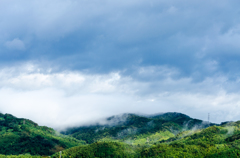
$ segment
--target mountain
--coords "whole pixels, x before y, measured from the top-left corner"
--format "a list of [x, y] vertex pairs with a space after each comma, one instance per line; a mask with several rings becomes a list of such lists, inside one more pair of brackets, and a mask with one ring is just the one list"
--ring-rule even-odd
[[184, 114], [178, 113], [166, 113], [149, 116], [145, 116], [133, 114], [126, 114], [109, 117], [100, 121], [94, 125], [77, 127], [68, 129], [63, 133], [69, 136], [58, 133], [51, 128], [44, 126], [40, 126], [32, 121], [27, 119], [17, 118], [9, 114], [0, 114], [0, 157], [7, 158], [14, 157], [18, 158], [22, 157], [31, 158], [48, 157], [43, 155], [51, 155], [50, 157], [55, 158], [60, 157], [60, 151], [62, 157], [70, 157], [74, 158], [83, 157], [88, 157], [92, 158], [97, 157], [103, 158], [112, 157], [124, 157], [128, 158], [149, 157], [204, 157], [209, 158], [224, 157], [240, 157], [240, 121], [234, 122], [229, 121], [221, 123], [220, 125], [206, 122], [192, 118]]
[[[119, 140], [123, 141], [129, 139], [135, 138], [140, 136], [146, 138], [152, 134], [157, 134], [160, 132], [165, 132], [167, 138], [182, 131], [192, 129], [190, 128], [195, 128], [202, 129], [215, 124], [205, 122], [201, 120], [190, 118], [189, 116], [179, 113], [166, 113], [158, 115], [150, 116], [145, 116], [133, 114], [126, 114], [113, 116], [99, 122], [94, 125], [84, 126], [70, 128], [60, 133], [71, 136], [77, 139], [86, 141], [88, 143], [93, 143], [104, 139]], [[156, 142], [161, 138], [157, 139], [156, 137]]]
[[[90, 144], [82, 146], [74, 147], [63, 151], [62, 154], [63, 157], [91, 157], [89, 158], [100, 157], [104, 158], [111, 157], [121, 157], [130, 158], [149, 157], [153, 158], [158, 157], [175, 157], [179, 158], [180, 157], [219, 158], [236, 157], [240, 157], [240, 121], [235, 122], [228, 122], [218, 126], [214, 125], [206, 128], [198, 129], [185, 130], [180, 132], [172, 137], [163, 141], [159, 141], [154, 144], [151, 144], [147, 142], [142, 146], [125, 142], [107, 141], [100, 141]], [[52, 155], [53, 158], [58, 158], [60, 153], [55, 153], [57, 154]], [[149, 138], [154, 135], [150, 133]]]
[[56, 152], [75, 146], [84, 144], [84, 141], [78, 140], [72, 137], [65, 136], [58, 133], [51, 128], [44, 126], [40, 126], [32, 121], [27, 119], [17, 118], [10, 114], [4, 114], [0, 113], [0, 154], [9, 155], [13, 154], [14, 155], [28, 153], [32, 155], [51, 155]]
[[228, 157], [240, 157], [240, 121], [236, 122], [223, 123], [221, 126], [212, 126], [205, 129], [198, 130], [194, 131], [185, 131], [180, 133], [173, 138], [168, 140], [159, 142], [156, 146], [152, 146], [141, 151], [141, 156], [146, 157], [153, 157], [157, 156], [162, 157], [201, 157], [214, 158], [219, 157], [223, 158]]
[[[63, 151], [61, 155], [64, 158], [107, 158], [125, 158], [132, 157], [132, 158], [136, 156], [136, 153], [134, 149], [130, 146], [128, 144], [116, 142], [97, 142], [87, 145], [74, 147]], [[52, 156], [54, 158], [59, 158], [61, 154], [57, 153]]]
[[190, 117], [184, 114], [175, 112], [167, 112], [169, 113], [165, 113], [154, 115], [149, 116], [149, 118], [153, 118], [157, 119], [168, 120], [168, 121], [172, 120], [187, 119], [191, 119]]

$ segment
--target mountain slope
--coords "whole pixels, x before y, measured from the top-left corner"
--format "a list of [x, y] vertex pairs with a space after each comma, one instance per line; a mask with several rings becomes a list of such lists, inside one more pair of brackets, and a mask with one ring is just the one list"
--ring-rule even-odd
[[0, 113], [0, 154], [10, 155], [11, 154], [16, 155], [25, 153], [29, 153], [33, 155], [50, 155], [58, 151], [66, 149], [75, 146], [80, 145], [85, 143], [83, 141], [77, 140], [71, 137], [64, 136], [56, 133], [56, 131], [51, 128], [44, 126], [38, 126], [37, 124], [30, 120], [25, 119], [17, 118], [9, 114], [5, 114], [5, 115]]
[[234, 122], [229, 123], [219, 126], [212, 126], [205, 129], [198, 130], [194, 131], [187, 131], [177, 134], [174, 139], [170, 139], [165, 141], [159, 142], [159, 144], [145, 149], [141, 152], [141, 156], [150, 157], [208, 157], [224, 157], [222, 158], [229, 157], [240, 157], [240, 121]]
[[[69, 136], [75, 136], [75, 134], [81, 137], [85, 137], [95, 143], [84, 144], [84, 142], [71, 137], [58, 134], [52, 129], [44, 126], [39, 126], [30, 120], [17, 118], [9, 114], [0, 114], [0, 157], [7, 157], [1, 154], [9, 155], [12, 154], [16, 155], [25, 153], [29, 153], [33, 155], [49, 155], [54, 154], [50, 157], [58, 157], [60, 156], [58, 151], [62, 151], [62, 157], [132, 157], [205, 157], [209, 158], [222, 157], [240, 157], [240, 121], [234, 122], [225, 122], [219, 125], [209, 124], [203, 121], [191, 118], [186, 115], [178, 113], [168, 113], [149, 117], [132, 114], [126, 114], [107, 118], [96, 125], [73, 128], [65, 132], [74, 132]], [[28, 155], [20, 155], [18, 156], [8, 156], [11, 157], [32, 157]]]
[[[128, 144], [116, 142], [96, 142], [91, 144], [83, 146], [74, 147], [63, 151], [61, 156], [64, 157], [69, 158], [67, 157], [78, 158], [82, 157], [85, 158], [122, 158], [133, 157], [137, 154], [136, 153]], [[58, 158], [60, 157], [59, 153], [57, 153], [52, 156], [54, 158]]]
[[[183, 131], [174, 136], [166, 141], [158, 142], [155, 144], [147, 144], [144, 146], [135, 146], [135, 145], [118, 142], [96, 142], [92, 144], [76, 147], [71, 148], [63, 151], [63, 156], [66, 157], [116, 157], [136, 158], [141, 157], [153, 157], [151, 158], [160, 157], [196, 157], [217, 158], [236, 157], [240, 157], [240, 121], [236, 122], [225, 123], [221, 125], [217, 126], [213, 126], [203, 129], [195, 129]], [[55, 158], [59, 157], [59, 152], [52, 156]]]
[[63, 134], [70, 135], [77, 139], [86, 141], [88, 143], [92, 143], [100, 140], [106, 138], [110, 138], [114, 140], [123, 140], [130, 139], [133, 137], [139, 137], [139, 136], [147, 138], [147, 136], [153, 134], [157, 134], [161, 132], [166, 134], [168, 131], [168, 135], [176, 134], [183, 130], [187, 130], [194, 127], [199, 128], [204, 128], [210, 126], [208, 125], [213, 125], [197, 119], [193, 119], [186, 115], [179, 113], [167, 113], [163, 114], [149, 117], [145, 116], [141, 116], [133, 114], [126, 114], [115, 116], [110, 117], [106, 119], [104, 123], [100, 124], [100, 123], [93, 125], [70, 128], [65, 131], [61, 132]]

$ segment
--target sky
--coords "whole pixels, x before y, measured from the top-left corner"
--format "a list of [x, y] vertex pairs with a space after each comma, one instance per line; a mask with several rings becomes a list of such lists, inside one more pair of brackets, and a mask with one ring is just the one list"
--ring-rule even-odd
[[181, 112], [194, 118], [201, 119], [206, 121], [210, 112], [210, 121], [216, 123], [240, 120], [240, 1], [232, 0], [210, 0], [206, 1], [198, 0], [133, 0], [129, 1], [125, 0], [39, 0], [0, 0], [0, 112], [9, 113], [17, 117], [32, 119], [40, 125], [50, 126], [55, 129], [70, 126], [89, 124], [105, 117], [125, 113], [150, 114], [166, 112]]

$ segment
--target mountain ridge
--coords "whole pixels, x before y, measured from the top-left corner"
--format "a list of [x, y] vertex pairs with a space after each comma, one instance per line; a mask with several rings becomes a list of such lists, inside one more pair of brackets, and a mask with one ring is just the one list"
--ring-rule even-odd
[[120, 115], [116, 115], [106, 118], [106, 122], [101, 124], [100, 122], [95, 124], [69, 128], [61, 132], [61, 133], [66, 135], [70, 135], [77, 139], [86, 141], [88, 143], [92, 143], [97, 141], [103, 138], [108, 137], [116, 139], [123, 139], [131, 136], [132, 135], [137, 135], [149, 133], [154, 133], [158, 131], [171, 131], [172, 133], [183, 130], [190, 129], [194, 127], [199, 128], [205, 128], [209, 126], [216, 125], [216, 124], [206, 122], [198, 119], [194, 119], [184, 114], [174, 112], [176, 113], [167, 113], [155, 115], [149, 117], [147, 116], [129, 113], [125, 113]]
[[[215, 124], [192, 118], [182, 113], [168, 112], [170, 113], [159, 114], [150, 116], [146, 116], [134, 114], [123, 114], [115, 116], [107, 117], [104, 122], [98, 124], [78, 127], [69, 133], [58, 134], [54, 129], [44, 126], [38, 126], [38, 124], [30, 120], [22, 118], [18, 118], [10, 114], [0, 114], [0, 154], [9, 155], [29, 154], [34, 155], [53, 155], [50, 157], [59, 157], [59, 151], [62, 151], [63, 157], [91, 157], [112, 157], [116, 156], [131, 157], [156, 157], [156, 155], [162, 157], [173, 156], [178, 157], [182, 155], [198, 157], [205, 157], [213, 155], [221, 155], [227, 154], [234, 155], [238, 154], [238, 149], [240, 149], [240, 121], [235, 122], [229, 121], [219, 124]], [[208, 153], [209, 149], [213, 153]]]

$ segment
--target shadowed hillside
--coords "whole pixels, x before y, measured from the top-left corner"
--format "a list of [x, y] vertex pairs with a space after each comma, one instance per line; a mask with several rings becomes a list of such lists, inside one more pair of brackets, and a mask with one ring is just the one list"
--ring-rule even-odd
[[40, 126], [32, 121], [27, 119], [23, 119], [17, 118], [9, 114], [5, 114], [5, 115], [0, 113], [0, 154], [10, 155], [11, 154], [17, 155], [20, 154], [29, 153], [33, 155], [50, 155], [56, 152], [75, 146], [80, 145], [85, 143], [74, 138], [61, 135], [51, 128], [44, 126]]

